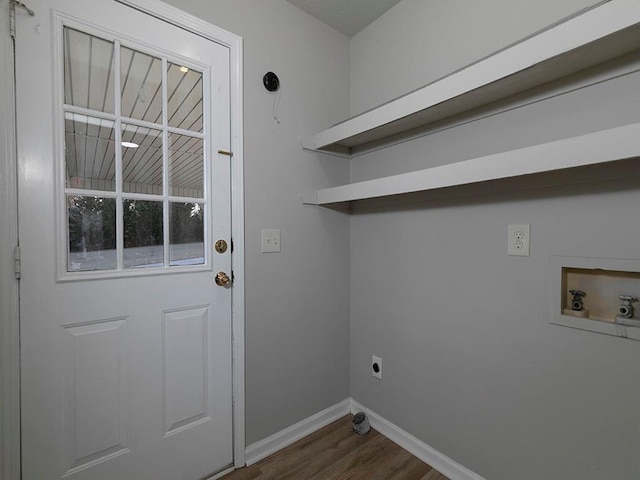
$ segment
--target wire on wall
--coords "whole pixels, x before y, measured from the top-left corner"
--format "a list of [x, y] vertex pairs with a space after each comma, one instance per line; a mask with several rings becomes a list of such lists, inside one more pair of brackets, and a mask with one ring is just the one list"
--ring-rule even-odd
[[278, 111], [282, 95], [282, 91], [280, 89], [280, 82], [278, 77], [275, 73], [270, 71], [266, 73], [263, 77], [263, 84], [269, 92], [277, 92], [274, 98], [272, 113], [273, 118], [279, 125]]

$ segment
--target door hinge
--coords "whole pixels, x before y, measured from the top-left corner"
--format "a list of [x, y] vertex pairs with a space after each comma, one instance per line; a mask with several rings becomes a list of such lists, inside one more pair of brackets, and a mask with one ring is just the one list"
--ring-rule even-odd
[[20, 248], [21, 247], [17, 246], [14, 249], [14, 272], [16, 280], [21, 278], [21, 253]]
[[26, 5], [22, 1], [16, 0], [10, 0], [9, 3], [10, 32], [10, 36], [14, 39], [16, 38], [16, 28], [15, 21], [16, 7], [19, 7], [23, 9], [31, 16], [35, 16], [35, 12]]

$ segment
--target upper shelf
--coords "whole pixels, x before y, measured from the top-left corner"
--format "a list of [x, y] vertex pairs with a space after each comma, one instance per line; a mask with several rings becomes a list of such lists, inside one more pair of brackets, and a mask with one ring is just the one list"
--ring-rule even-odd
[[314, 135], [304, 148], [346, 156], [350, 156], [369, 150], [371, 146], [390, 141], [406, 132], [524, 91], [640, 49], [640, 0], [612, 0], [602, 5], [565, 20], [448, 76], [410, 93]]
[[[319, 190], [301, 199], [305, 204], [324, 205], [446, 188], [504, 179], [597, 165], [640, 157], [640, 123], [628, 125], [524, 148], [397, 175]], [[636, 162], [634, 169], [636, 176], [638, 171]]]

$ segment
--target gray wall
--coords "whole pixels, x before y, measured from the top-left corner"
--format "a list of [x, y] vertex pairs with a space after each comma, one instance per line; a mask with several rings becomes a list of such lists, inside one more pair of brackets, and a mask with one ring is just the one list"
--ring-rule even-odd
[[[625, 180], [593, 182], [581, 185], [531, 188], [532, 183], [504, 182], [485, 188], [464, 188], [383, 201], [356, 203], [351, 220], [351, 393], [353, 398], [489, 480], [574, 480], [640, 479], [637, 447], [640, 443], [640, 343], [549, 324], [550, 256], [557, 255], [622, 258], [638, 258], [640, 183], [638, 176]], [[351, 41], [351, 97], [354, 114], [421, 85], [586, 6], [594, 1], [519, 1], [405, 0]], [[431, 135], [352, 160], [352, 182], [407, 171], [640, 121], [640, 75], [636, 73]], [[507, 224], [531, 223], [531, 257], [507, 257]], [[383, 357], [384, 380], [373, 379], [369, 369], [372, 354]], [[541, 95], [559, 91], [584, 77], [577, 78], [534, 92]], [[616, 63], [639, 66], [638, 56]], [[367, 80], [373, 71], [381, 71], [380, 82]], [[532, 100], [533, 94], [511, 102]]]
[[[348, 38], [315, 20], [283, 0], [168, 0], [171, 4], [244, 38], [244, 85], [246, 229], [246, 422], [247, 445], [259, 440], [349, 397], [349, 331], [348, 327], [349, 217], [342, 213], [302, 205], [298, 197], [301, 192], [348, 182], [349, 168], [346, 162], [305, 152], [300, 147], [299, 138], [348, 117]], [[281, 228], [282, 253], [260, 254], [260, 228]], [[268, 70], [279, 74], [281, 85], [277, 122], [273, 119], [274, 95], [262, 87], [262, 77]]]
[[485, 0], [481, 1], [455, 0], [403, 0], [370, 26], [359, 33], [351, 41], [351, 96], [352, 116], [421, 87], [426, 84], [490, 54], [584, 8], [597, 4], [599, 0], [509, 0]]

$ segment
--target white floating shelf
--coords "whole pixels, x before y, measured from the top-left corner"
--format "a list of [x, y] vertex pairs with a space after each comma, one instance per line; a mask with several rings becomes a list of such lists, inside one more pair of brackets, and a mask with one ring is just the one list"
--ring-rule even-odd
[[506, 152], [402, 174], [320, 190], [301, 197], [304, 204], [323, 205], [425, 191], [509, 178], [599, 164], [640, 157], [640, 122], [624, 126]]
[[433, 83], [314, 135], [304, 146], [309, 149], [348, 156], [369, 150], [372, 145], [378, 145], [397, 138], [407, 132], [510, 96], [640, 49], [640, 0], [612, 0], [577, 16], [572, 17]]

